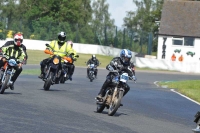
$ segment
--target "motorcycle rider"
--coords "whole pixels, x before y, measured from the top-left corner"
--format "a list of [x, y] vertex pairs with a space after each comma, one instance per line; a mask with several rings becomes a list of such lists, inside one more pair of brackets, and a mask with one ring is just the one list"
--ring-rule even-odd
[[[66, 33], [62, 31], [59, 33], [58, 34], [58, 40], [55, 40], [51, 41], [49, 45], [50, 45], [50, 47], [46, 47], [46, 50], [55, 51], [56, 51], [56, 53], [62, 57], [66, 56], [71, 49], [72, 48], [68, 45], [67, 44], [65, 41], [66, 37]], [[44, 77], [45, 72], [44, 71], [45, 65], [48, 64], [48, 63], [50, 60], [52, 56], [49, 57], [45, 59], [40, 62], [41, 70], [41, 74], [37, 77], [43, 79]]]
[[71, 41], [67, 41], [67, 46], [68, 44], [71, 48], [71, 50], [67, 53], [69, 54], [67, 55], [72, 57], [72, 63], [68, 63], [69, 73], [69, 80], [72, 81], [72, 76], [74, 72], [75, 68], [74, 61], [76, 61], [78, 56], [77, 57], [77, 52], [76, 51], [73, 47], [73, 42]]
[[99, 61], [93, 53], [92, 58], [90, 58], [87, 62], [87, 67], [88, 65], [87, 72], [87, 78], [89, 74], [89, 68], [90, 70], [89, 66], [90, 68], [90, 64], [94, 64], [95, 66], [95, 67], [94, 71], [95, 69], [94, 74], [96, 79], [98, 71], [97, 66], [99, 66]]
[[[130, 61], [132, 57], [132, 55], [131, 51], [127, 49], [123, 49], [120, 53], [120, 57], [116, 57], [111, 60], [111, 61], [106, 67], [107, 70], [111, 71], [107, 76], [105, 81], [96, 98], [96, 99], [101, 101], [105, 94], [105, 90], [108, 86], [113, 81], [116, 74], [116, 72], [112, 72], [112, 71], [117, 70], [118, 72], [122, 71], [126, 71], [131, 78], [133, 75], [133, 73], [130, 67], [132, 67], [129, 65], [131, 65]], [[130, 88], [127, 83], [124, 94], [124, 97], [130, 89]]]
[[[21, 43], [22, 44], [18, 47], [21, 47], [23, 50], [25, 54], [25, 57], [23, 61], [23, 64], [26, 64], [27, 63], [28, 55], [26, 51], [26, 46], [25, 45]], [[15, 45], [14, 40], [10, 40], [12, 41], [7, 41], [5, 44], [0, 47], [0, 52], [2, 52], [2, 47], [6, 47], [11, 45]], [[16, 33], [19, 34], [24, 35], [20, 32]]]
[[16, 80], [22, 71], [22, 64], [23, 60], [26, 56], [26, 55], [21, 45], [22, 45], [23, 39], [23, 35], [19, 33], [18, 33], [14, 35], [14, 40], [12, 41], [7, 41], [1, 49], [2, 49], [2, 52], [3, 56], [0, 61], [0, 67], [2, 67], [6, 61], [6, 59], [13, 58], [15, 58], [18, 64], [18, 65], [13, 68], [16, 70], [13, 76], [12, 76], [10, 84], [11, 84], [10, 87], [11, 90], [14, 90], [14, 84]]

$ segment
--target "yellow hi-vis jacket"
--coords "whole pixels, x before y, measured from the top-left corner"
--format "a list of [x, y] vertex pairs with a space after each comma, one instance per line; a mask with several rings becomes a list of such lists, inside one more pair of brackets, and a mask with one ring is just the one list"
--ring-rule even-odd
[[71, 50], [72, 49], [69, 45], [68, 46], [66, 42], [60, 47], [58, 43], [58, 41], [54, 40], [49, 44], [51, 46], [49, 47], [45, 47], [48, 49], [52, 51], [53, 51], [53, 53], [62, 57], [67, 56], [65, 55], [69, 55], [68, 54]]
[[18, 61], [22, 62], [26, 55], [25, 54], [22, 48], [20, 47], [19, 46], [16, 50], [14, 47], [14, 45], [10, 45], [8, 46], [2, 47], [2, 53], [7, 57], [5, 58], [13, 57], [17, 59], [17, 61]]

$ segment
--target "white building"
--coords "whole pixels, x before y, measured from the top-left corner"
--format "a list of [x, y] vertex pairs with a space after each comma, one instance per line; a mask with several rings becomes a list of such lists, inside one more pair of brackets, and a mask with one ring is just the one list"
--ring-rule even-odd
[[[200, 60], [200, 2], [196, 1], [185, 1], [177, 0], [172, 1], [166, 0], [163, 5], [162, 15], [161, 17], [159, 33], [158, 40], [158, 46], [157, 59], [160, 59], [171, 60], [173, 53], [176, 57], [176, 61], [180, 61], [178, 59], [182, 54], [183, 58], [183, 62], [199, 62]], [[164, 43], [164, 38], [166, 38], [166, 40]]]

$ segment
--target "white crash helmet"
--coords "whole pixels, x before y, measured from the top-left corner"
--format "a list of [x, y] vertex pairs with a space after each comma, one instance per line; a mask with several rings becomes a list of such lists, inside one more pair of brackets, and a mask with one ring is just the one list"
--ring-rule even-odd
[[21, 46], [21, 45], [23, 41], [23, 35], [20, 33], [18, 33], [14, 35], [14, 44], [17, 46]]

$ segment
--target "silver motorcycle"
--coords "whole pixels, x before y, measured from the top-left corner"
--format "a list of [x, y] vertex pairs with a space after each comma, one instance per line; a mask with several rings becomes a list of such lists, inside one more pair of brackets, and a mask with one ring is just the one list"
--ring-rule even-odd
[[106, 89], [106, 93], [104, 97], [103, 96], [102, 101], [98, 101], [98, 99], [96, 103], [97, 105], [97, 112], [100, 113], [104, 110], [105, 106], [108, 110], [108, 114], [109, 116], [113, 116], [116, 112], [120, 106], [121, 105], [121, 101], [123, 97], [124, 91], [125, 91], [124, 89], [126, 86], [126, 84], [129, 79], [132, 80], [132, 78], [128, 76], [128, 73], [121, 71], [123, 72], [118, 73], [117, 71], [112, 71], [119, 74], [116, 75], [118, 76], [115, 76], [112, 82]]

